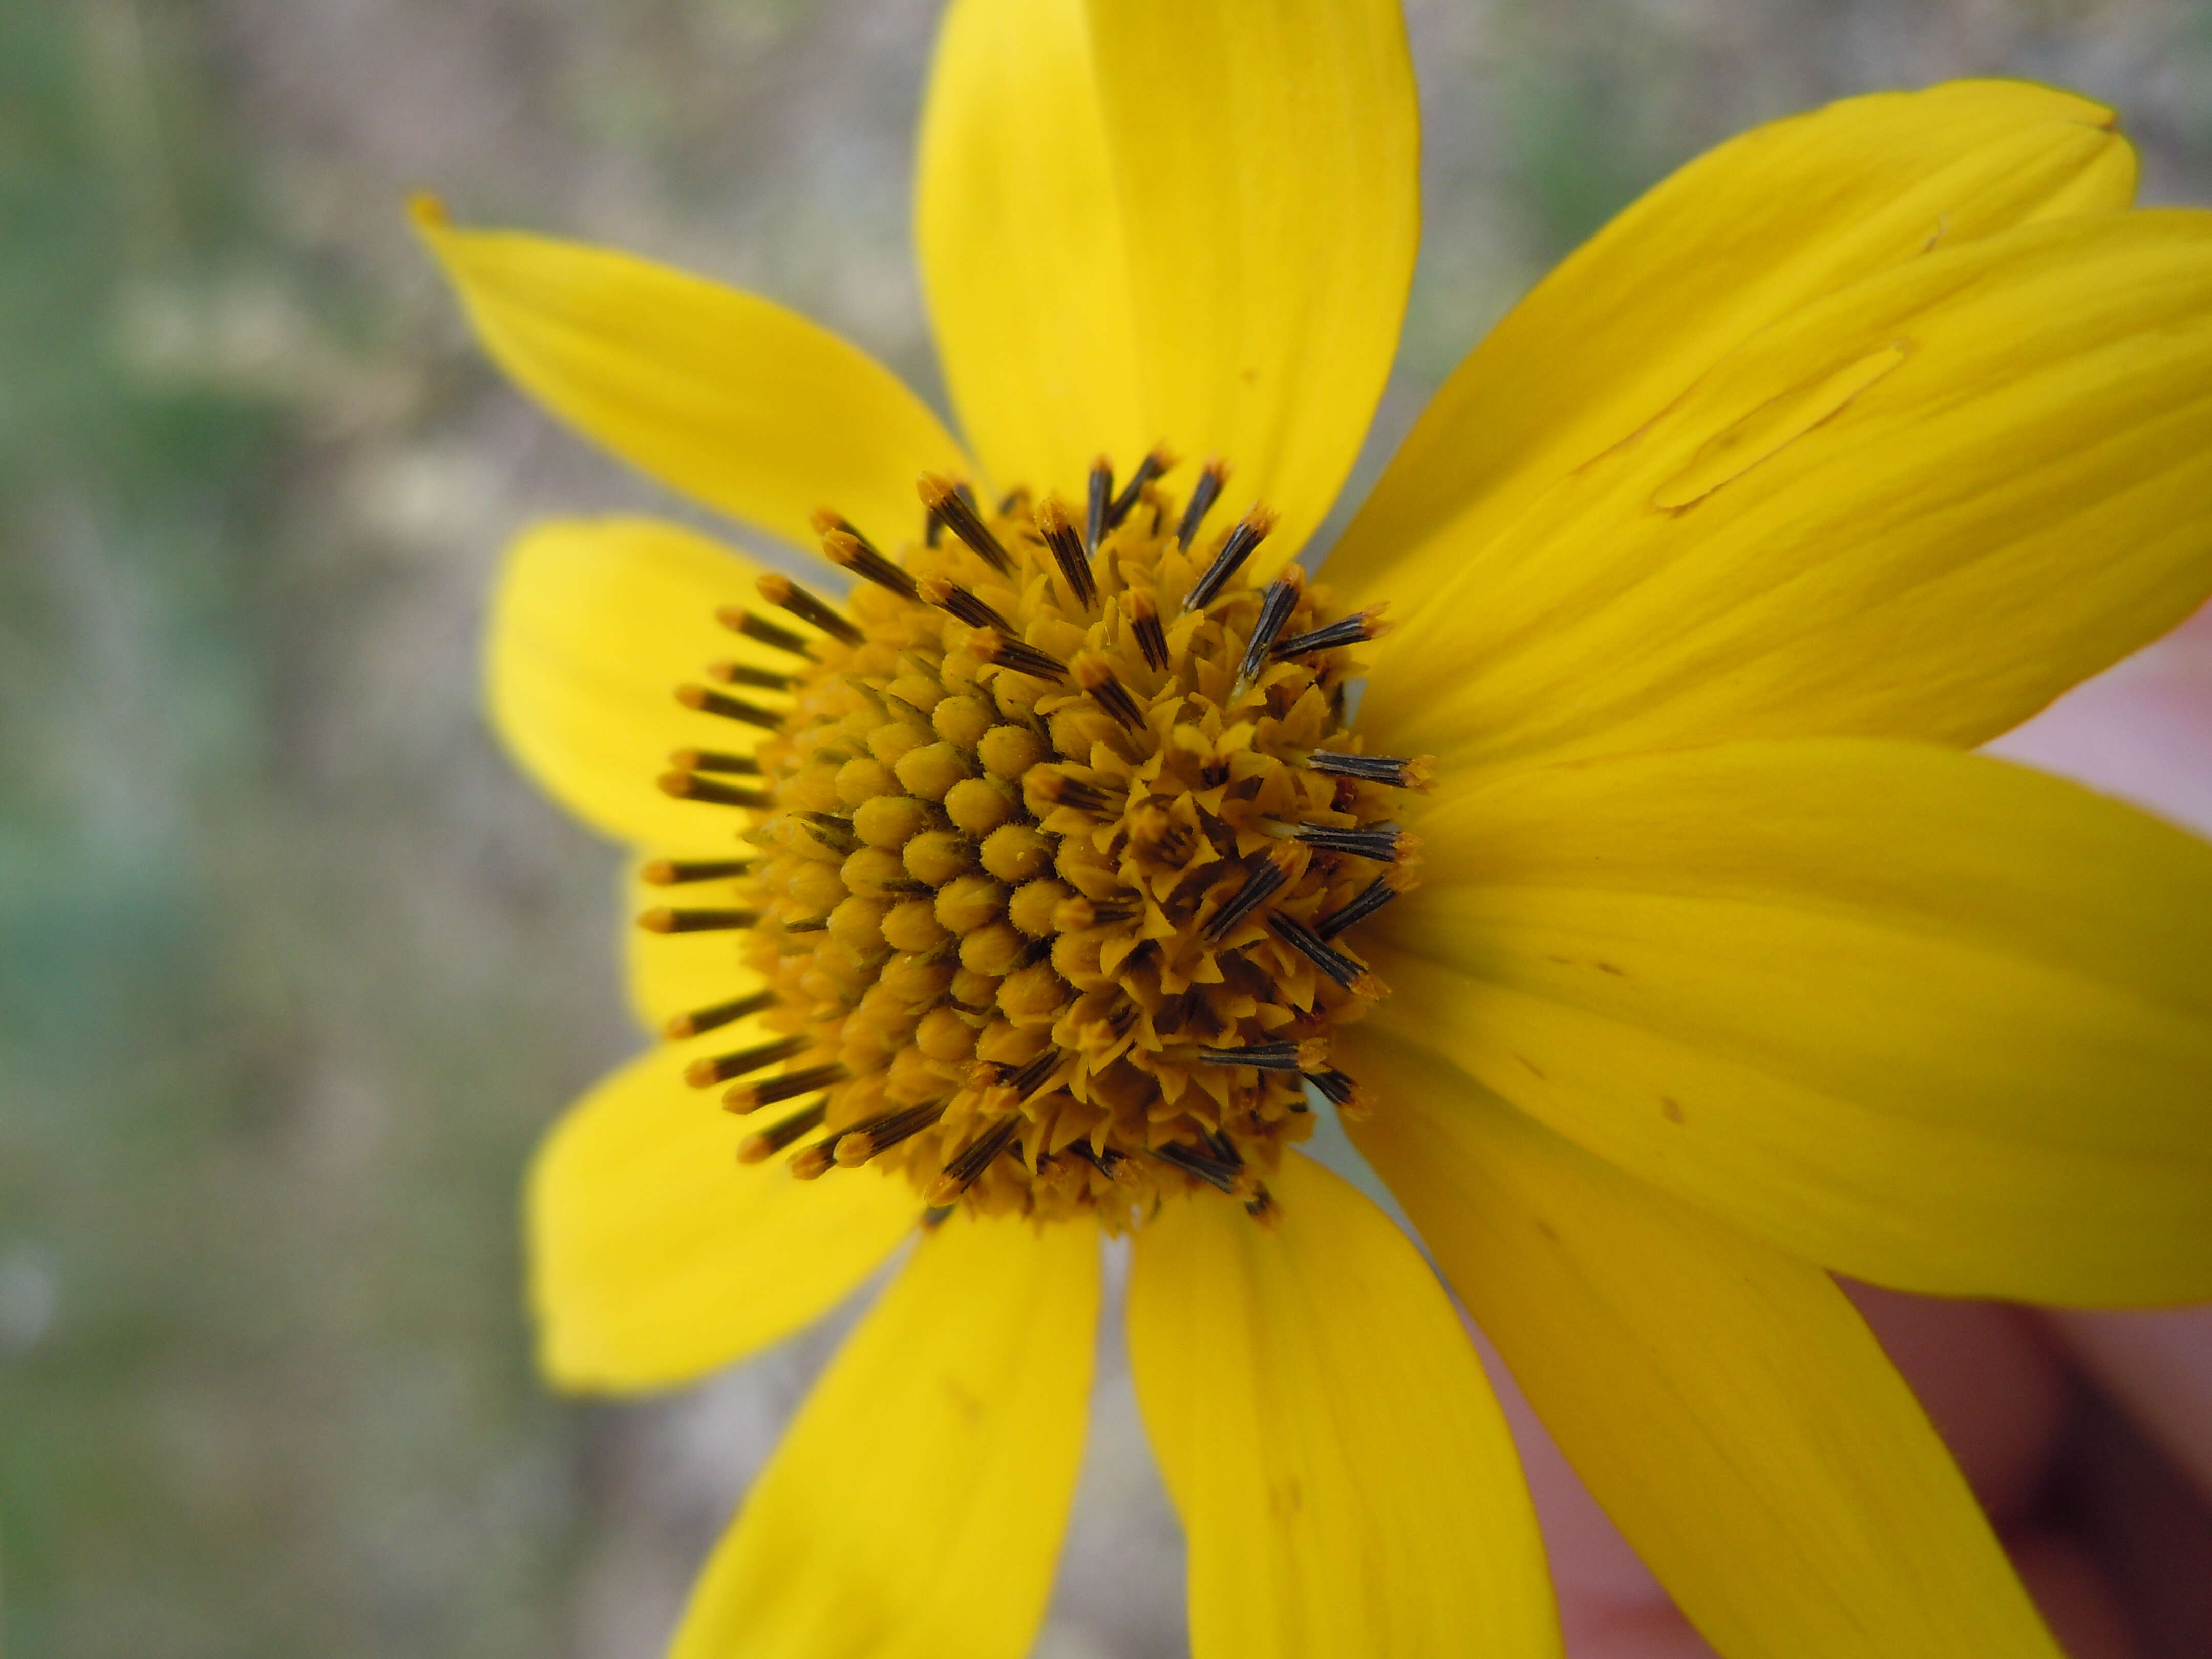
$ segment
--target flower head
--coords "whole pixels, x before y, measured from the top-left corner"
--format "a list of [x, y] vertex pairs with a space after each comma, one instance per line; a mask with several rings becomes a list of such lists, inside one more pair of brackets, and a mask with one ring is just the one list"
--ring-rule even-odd
[[740, 1356], [825, 1310], [917, 1230], [921, 1240], [798, 1419], [697, 1590], [679, 1653], [1018, 1655], [1040, 1619], [1081, 1445], [1103, 1232], [1131, 1235], [1130, 1348], [1147, 1425], [1188, 1533], [1195, 1652], [1556, 1652], [1540, 1549], [1498, 1413], [1431, 1270], [1380, 1211], [1297, 1150], [1320, 1103], [1338, 1109], [1588, 1482], [1723, 1653], [2049, 1654], [2049, 1642], [1932, 1431], [1823, 1269], [1923, 1291], [2117, 1304], [2212, 1295], [2212, 849], [2110, 802], [1964, 752], [2182, 617], [2212, 586], [2203, 410], [2212, 396], [2212, 219], [2124, 210], [2134, 166], [2106, 112], [2058, 92], [1986, 82], [1856, 100], [1745, 136], [1665, 182], [1543, 283], [1453, 375], [1312, 581], [1292, 563], [1346, 475], [1393, 353], [1416, 237], [1413, 92], [1395, 6], [1381, 0], [1278, 7], [957, 1], [947, 17], [922, 128], [920, 251], [964, 448], [883, 368], [784, 310], [620, 255], [421, 221], [494, 356], [551, 407], [665, 480], [770, 532], [816, 544], [853, 586], [841, 602], [672, 525], [630, 520], [541, 527], [512, 556], [492, 634], [493, 708], [518, 754], [564, 801], [640, 849], [635, 984], [668, 1043], [621, 1070], [554, 1131], [532, 1179], [533, 1276], [550, 1370], [584, 1388], [661, 1385]]

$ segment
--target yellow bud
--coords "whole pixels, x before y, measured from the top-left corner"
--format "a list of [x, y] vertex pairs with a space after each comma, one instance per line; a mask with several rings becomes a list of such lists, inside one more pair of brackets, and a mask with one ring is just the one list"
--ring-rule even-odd
[[1010, 781], [1018, 780], [1030, 768], [1046, 758], [1045, 745], [1037, 734], [1024, 726], [999, 725], [986, 732], [978, 745], [979, 758], [989, 773]]
[[915, 1041], [921, 1052], [934, 1061], [951, 1062], [963, 1060], [973, 1055], [977, 1032], [950, 1006], [940, 1006], [924, 1014], [915, 1028]]
[[1021, 969], [1006, 977], [1000, 986], [997, 1001], [1001, 1010], [1017, 1024], [1031, 1024], [1048, 1020], [1068, 1001], [1071, 990], [1048, 963], [1037, 963]]
[[928, 714], [945, 694], [935, 678], [908, 673], [893, 679], [888, 687], [889, 694]]
[[1009, 919], [1016, 928], [1032, 938], [1044, 938], [1054, 933], [1054, 912], [1062, 902], [1071, 896], [1071, 890], [1058, 881], [1047, 878], [1030, 881], [1015, 890], [1008, 907]]
[[981, 859], [984, 869], [1004, 882], [1015, 883], [1030, 879], [1051, 867], [1051, 847], [1040, 832], [1030, 825], [1009, 823], [990, 833], [981, 844]]
[[854, 833], [869, 847], [896, 851], [932, 824], [933, 816], [926, 805], [902, 795], [884, 795], [871, 799], [860, 805], [854, 813]]
[[986, 876], [970, 874], [958, 877], [939, 887], [935, 902], [936, 919], [953, 933], [965, 935], [998, 918], [1007, 901], [1007, 888]]
[[974, 847], [964, 838], [951, 832], [934, 830], [921, 833], [907, 842], [902, 851], [904, 866], [913, 878], [934, 887], [942, 886], [973, 865]]
[[953, 967], [950, 962], [941, 962], [919, 956], [896, 956], [883, 969], [880, 981], [889, 993], [909, 1007], [928, 1003], [941, 995], [952, 981]]
[[825, 916], [847, 896], [850, 880], [828, 864], [807, 861], [788, 866], [784, 888], [793, 904], [794, 915], [808, 917]]
[[909, 749], [896, 761], [894, 769], [899, 781], [911, 795], [930, 800], [941, 800], [952, 787], [969, 774], [970, 768], [955, 745], [941, 741]]
[[[872, 898], [884, 897], [890, 884], [908, 880], [907, 871], [896, 853], [870, 845], [850, 854], [840, 870], [841, 886], [853, 893]], [[825, 904], [811, 914], [825, 915], [831, 905]]]
[[944, 697], [933, 710], [933, 725], [939, 737], [965, 750], [974, 750], [983, 735], [991, 729], [996, 711], [979, 698], [963, 696]]
[[1000, 921], [968, 934], [962, 940], [959, 951], [961, 964], [975, 972], [1001, 977], [1019, 964], [1026, 951], [1026, 941], [1009, 925]]
[[924, 729], [904, 720], [885, 720], [878, 719], [867, 732], [866, 742], [869, 751], [886, 766], [896, 768], [899, 760], [907, 753], [930, 742], [930, 734]]
[[998, 784], [983, 778], [967, 778], [954, 785], [946, 793], [943, 805], [956, 827], [971, 836], [980, 837], [1000, 827], [1013, 815], [1013, 805]]
[[952, 936], [938, 921], [930, 900], [914, 897], [895, 906], [884, 915], [881, 926], [883, 938], [896, 950], [911, 952], [926, 951], [945, 941]]
[[886, 907], [877, 901], [854, 895], [845, 899], [830, 912], [828, 928], [831, 936], [854, 951], [865, 953], [877, 950], [883, 942], [880, 929]]
[[842, 804], [856, 807], [872, 798], [898, 793], [898, 782], [890, 769], [871, 756], [862, 756], [846, 762], [836, 774], [836, 789]]

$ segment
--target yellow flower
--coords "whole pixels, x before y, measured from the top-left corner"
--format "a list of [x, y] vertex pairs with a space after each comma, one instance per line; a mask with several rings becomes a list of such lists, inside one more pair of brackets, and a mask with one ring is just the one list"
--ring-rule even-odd
[[607, 1079], [552, 1133], [532, 1179], [529, 1226], [545, 1366], [563, 1384], [616, 1391], [678, 1383], [793, 1331], [921, 1237], [793, 1426], [696, 1591], [679, 1654], [1018, 1656], [1042, 1618], [1083, 1442], [1104, 1231], [1132, 1237], [1127, 1331], [1144, 1419], [1188, 1534], [1192, 1646], [1203, 1656], [1557, 1652], [1540, 1548], [1508, 1440], [1457, 1319], [1415, 1248], [1364, 1198], [1300, 1152], [1308, 1079], [1331, 1097], [1581, 1473], [1700, 1629], [1730, 1656], [2054, 1653], [1954, 1468], [1826, 1269], [1919, 1291], [2118, 1304], [2212, 1295], [2212, 848], [2085, 791], [1965, 752], [2179, 620], [2212, 588], [2212, 217], [2128, 209], [2135, 164], [2108, 112], [2057, 91], [1985, 82], [1856, 100], [1735, 139], [1657, 187], [1541, 284], [1449, 380], [1310, 586], [1286, 572], [1341, 487], [1392, 359], [1418, 237], [1415, 94], [1395, 4], [955, 0], [921, 127], [919, 252], [963, 447], [883, 368], [784, 309], [623, 255], [420, 219], [492, 356], [557, 413], [675, 488], [865, 577], [840, 611], [690, 529], [631, 519], [540, 526], [510, 556], [491, 631], [492, 708], [523, 763], [586, 820], [640, 848], [636, 1000], [672, 1040]]

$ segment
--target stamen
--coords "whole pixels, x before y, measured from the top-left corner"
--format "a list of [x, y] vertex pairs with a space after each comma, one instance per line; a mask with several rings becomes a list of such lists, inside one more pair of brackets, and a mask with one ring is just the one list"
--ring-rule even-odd
[[1254, 506], [1230, 532], [1212, 563], [1185, 597], [1184, 612], [1198, 611], [1212, 602], [1273, 527], [1279, 515], [1264, 506]]
[[942, 475], [924, 472], [917, 483], [922, 501], [932, 508], [967, 546], [1000, 574], [1012, 574], [1012, 561], [976, 511], [971, 495]]
[[1387, 823], [1347, 829], [1307, 823], [1291, 824], [1272, 823], [1267, 826], [1267, 834], [1295, 840], [1318, 850], [1346, 854], [1383, 863], [1395, 863], [1407, 859], [1419, 846], [1419, 838], [1402, 831], [1396, 824]]
[[716, 611], [716, 618], [726, 628], [775, 649], [805, 658], [812, 658], [811, 641], [754, 614], [735, 607], [725, 607]]
[[1086, 611], [1096, 606], [1097, 592], [1082, 540], [1057, 495], [1048, 495], [1037, 511], [1036, 520], [1040, 535], [1048, 548], [1078, 608]]
[[697, 686], [682, 685], [675, 692], [677, 702], [698, 712], [738, 721], [771, 731], [781, 729], [783, 716], [773, 711]]
[[1297, 920], [1278, 912], [1268, 915], [1269, 927], [1283, 939], [1341, 988], [1371, 1000], [1381, 995], [1381, 985], [1362, 963], [1333, 948]]
[[1012, 635], [1012, 625], [981, 599], [959, 585], [942, 577], [924, 577], [916, 582], [917, 595], [926, 603], [945, 611], [971, 628], [992, 629], [1003, 634]]
[[950, 1097], [899, 1110], [884, 1113], [855, 1126], [840, 1137], [835, 1144], [835, 1160], [842, 1166], [854, 1168], [935, 1124], [942, 1115]]
[[1304, 575], [1297, 565], [1288, 566], [1266, 590], [1257, 620], [1232, 687], [1231, 700], [1243, 696], [1252, 687], [1267, 662], [1270, 648], [1295, 609], [1304, 592]]
[[1229, 1164], [1196, 1150], [1174, 1143], [1169, 1143], [1151, 1150], [1153, 1156], [1225, 1193], [1233, 1194], [1237, 1190], [1237, 1166]]
[[1425, 791], [1433, 784], [1435, 763], [1434, 757], [1398, 757], [1358, 755], [1317, 750], [1308, 752], [1304, 763], [1309, 769], [1327, 774], [1405, 788]]
[[860, 845], [850, 819], [826, 812], [800, 810], [793, 811], [790, 816], [817, 840], [839, 852], [850, 854]]
[[1407, 878], [1401, 867], [1395, 867], [1377, 878], [1342, 908], [1318, 920], [1314, 927], [1317, 936], [1324, 940], [1332, 939], [1364, 919], [1376, 913], [1398, 896], [1401, 890], [1398, 883]]
[[1089, 651], [1077, 653], [1071, 665], [1075, 683], [1122, 726], [1133, 729], [1143, 725], [1145, 712], [1117, 679], [1105, 659]]
[[1175, 457], [1164, 447], [1155, 447], [1139, 463], [1127, 483], [1107, 510], [1106, 525], [1107, 529], [1118, 528], [1137, 503], [1146, 485], [1173, 466]]
[[1039, 648], [1006, 633], [988, 632], [979, 629], [969, 637], [969, 650], [979, 659], [1041, 680], [1064, 680], [1067, 675], [1066, 665]]
[[1165, 671], [1170, 662], [1168, 644], [1153, 595], [1147, 590], [1133, 590], [1123, 596], [1122, 605], [1131, 622], [1132, 630], [1146, 664], [1156, 670]]
[[1087, 554], [1095, 556], [1106, 530], [1113, 486], [1113, 470], [1107, 458], [1101, 454], [1094, 462], [1089, 475], [1085, 542]]
[[827, 1108], [826, 1100], [818, 1102], [748, 1137], [738, 1145], [738, 1158], [742, 1164], [761, 1163], [813, 1130], [823, 1121]]
[[1296, 852], [1286, 847], [1272, 850], [1265, 860], [1250, 870], [1243, 886], [1210, 921], [1205, 931], [1207, 939], [1218, 941], [1288, 881], [1299, 860]]
[[639, 927], [662, 934], [748, 929], [757, 925], [761, 916], [757, 910], [744, 908], [676, 908], [662, 907], [645, 912], [638, 919]]
[[916, 599], [915, 578], [848, 530], [832, 530], [824, 535], [822, 541], [824, 554], [833, 563], [908, 600]]
[[931, 1205], [948, 1205], [965, 1192], [1011, 1143], [1024, 1120], [1017, 1113], [994, 1125], [948, 1164], [927, 1195]]
[[774, 1006], [776, 999], [773, 990], [764, 990], [672, 1018], [664, 1027], [664, 1034], [673, 1041], [696, 1036]]
[[1026, 486], [1018, 485], [1001, 496], [998, 507], [1000, 517], [1011, 516], [1027, 507], [1031, 499], [1031, 493]]
[[766, 791], [740, 788], [714, 781], [712, 778], [690, 772], [672, 772], [662, 775], [658, 781], [661, 791], [673, 798], [760, 811], [773, 807], [773, 796]]
[[684, 749], [671, 752], [670, 764], [682, 772], [709, 772], [757, 776], [762, 774], [757, 757], [721, 751], [696, 749]]
[[732, 661], [719, 661], [709, 664], [705, 671], [708, 678], [722, 684], [739, 684], [775, 691], [787, 691], [793, 683], [793, 677]]
[[803, 1036], [787, 1036], [722, 1055], [696, 1060], [685, 1069], [684, 1079], [693, 1088], [704, 1088], [748, 1074], [792, 1056], [808, 1046], [809, 1039]]
[[1140, 913], [1139, 902], [1133, 899], [1094, 900], [1080, 894], [1060, 901], [1051, 914], [1050, 925], [1056, 933], [1079, 933], [1097, 926], [1127, 922]]
[[734, 1113], [744, 1114], [842, 1080], [848, 1075], [844, 1066], [835, 1061], [805, 1068], [755, 1084], [737, 1085], [723, 1095], [723, 1107]]
[[1124, 799], [1094, 784], [1073, 778], [1042, 763], [1025, 775], [1023, 781], [1024, 793], [1043, 803], [1048, 809], [1063, 805], [1100, 817], [1119, 816]]
[[1277, 643], [1272, 652], [1276, 659], [1287, 659], [1316, 651], [1352, 646], [1381, 636], [1392, 626], [1382, 616], [1383, 606], [1379, 605], [1313, 631]]
[[1327, 1058], [1327, 1044], [1317, 1037], [1299, 1042], [1281, 1041], [1256, 1044], [1232, 1049], [1200, 1048], [1197, 1057], [1202, 1063], [1278, 1071], [1300, 1071], [1322, 1065]]
[[823, 601], [781, 574], [771, 573], [758, 577], [757, 586], [761, 595], [773, 605], [787, 611], [851, 647], [859, 645], [864, 637], [860, 629]]
[[645, 865], [640, 872], [641, 879], [654, 885], [674, 885], [741, 877], [752, 867], [750, 860], [654, 860]]
[[1229, 468], [1220, 458], [1215, 458], [1206, 465], [1193, 491], [1176, 534], [1176, 544], [1186, 550], [1191, 546], [1206, 516], [1220, 495], [1229, 476]]
[[1328, 1068], [1305, 1073], [1305, 1080], [1340, 1112], [1358, 1116], [1364, 1114], [1364, 1108], [1358, 1086], [1353, 1079], [1341, 1070]]

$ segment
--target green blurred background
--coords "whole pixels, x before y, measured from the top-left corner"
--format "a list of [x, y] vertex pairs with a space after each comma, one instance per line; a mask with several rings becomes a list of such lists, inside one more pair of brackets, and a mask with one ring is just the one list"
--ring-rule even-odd
[[[662, 503], [655, 490], [551, 428], [487, 371], [403, 227], [404, 194], [436, 188], [458, 215], [619, 242], [792, 301], [936, 387], [908, 245], [910, 137], [935, 6], [912, 0], [0, 0], [0, 1644], [14, 1659], [652, 1654], [696, 1561], [831, 1340], [818, 1334], [682, 1399], [631, 1412], [556, 1403], [533, 1383], [519, 1301], [514, 1194], [532, 1139], [565, 1099], [633, 1044], [612, 975], [613, 858], [514, 776], [481, 726], [475, 653], [484, 588], [502, 538], [535, 514]], [[2212, 198], [2212, 6], [2175, 0], [1419, 0], [1410, 9], [1426, 109], [1429, 235], [1379, 445], [1531, 277], [1667, 167], [1747, 124], [1857, 89], [1994, 71], [2080, 86], [2122, 106], [2157, 199]], [[1111, 1357], [1075, 1551], [1043, 1650], [1069, 1659], [1179, 1649], [1177, 1547]]]

